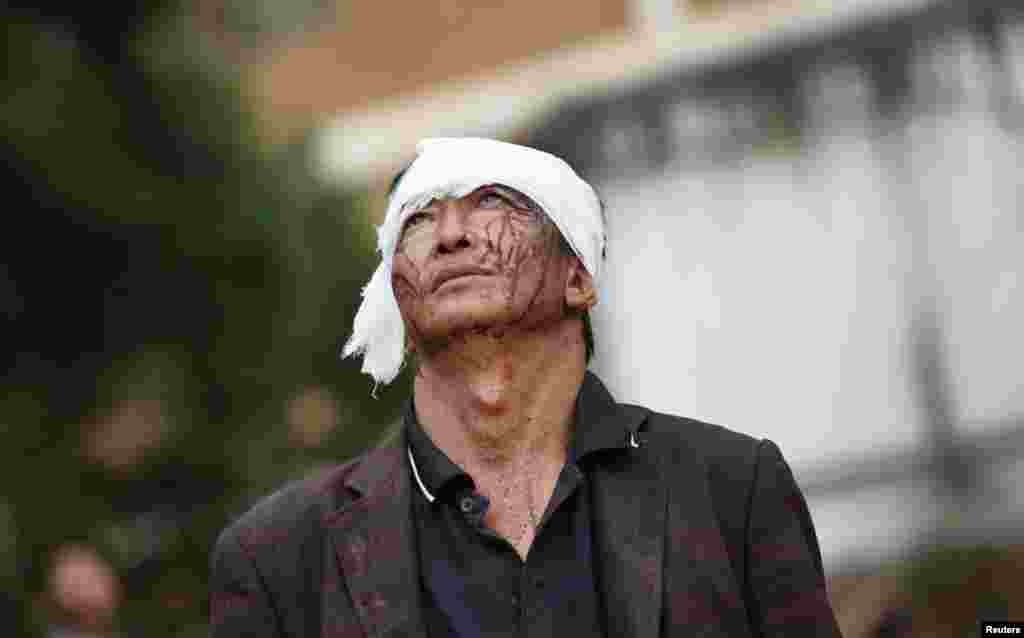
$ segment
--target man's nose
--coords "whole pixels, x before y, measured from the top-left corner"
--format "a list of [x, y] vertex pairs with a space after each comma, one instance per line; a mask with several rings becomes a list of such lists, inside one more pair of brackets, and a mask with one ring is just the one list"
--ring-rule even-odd
[[469, 229], [467, 225], [468, 215], [457, 206], [447, 206], [441, 213], [437, 231], [437, 251], [441, 254], [451, 253], [471, 246]]

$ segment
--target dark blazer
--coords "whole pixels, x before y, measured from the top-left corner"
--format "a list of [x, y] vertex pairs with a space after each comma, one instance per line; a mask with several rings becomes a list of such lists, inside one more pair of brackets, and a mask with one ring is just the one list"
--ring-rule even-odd
[[[827, 596], [818, 544], [803, 496], [776, 445], [717, 426], [616, 402], [596, 376], [587, 372], [577, 404], [594, 426], [621, 433], [624, 450], [595, 465], [592, 481], [596, 568], [603, 597], [608, 638], [655, 638], [661, 636], [839, 636]], [[411, 507], [414, 491], [403, 436], [311, 479], [286, 486], [258, 504], [219, 535], [211, 562], [211, 637], [366, 638], [425, 637]]]

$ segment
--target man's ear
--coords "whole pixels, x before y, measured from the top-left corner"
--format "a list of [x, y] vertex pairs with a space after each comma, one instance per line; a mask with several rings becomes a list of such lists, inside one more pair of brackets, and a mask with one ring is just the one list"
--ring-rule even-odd
[[565, 300], [568, 308], [573, 311], [582, 312], [587, 311], [597, 303], [597, 298], [592, 276], [585, 268], [579, 258], [574, 256], [570, 261], [566, 276]]

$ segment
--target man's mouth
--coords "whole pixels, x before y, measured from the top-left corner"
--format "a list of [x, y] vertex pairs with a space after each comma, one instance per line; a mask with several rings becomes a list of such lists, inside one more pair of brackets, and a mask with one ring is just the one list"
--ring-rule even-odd
[[486, 276], [484, 275], [462, 275], [455, 277], [451, 278], [442, 283], [438, 288], [439, 290], [450, 284], [461, 281], [471, 278], [475, 277]]
[[442, 270], [435, 279], [433, 289], [435, 291], [448, 282], [466, 277], [475, 276], [490, 276], [495, 273], [487, 269], [473, 266], [475, 267], [455, 267]]

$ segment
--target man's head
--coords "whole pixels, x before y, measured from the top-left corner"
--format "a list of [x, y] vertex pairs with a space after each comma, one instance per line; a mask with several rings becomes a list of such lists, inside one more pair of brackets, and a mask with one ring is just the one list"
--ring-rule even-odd
[[604, 256], [605, 234], [602, 208], [594, 190], [557, 157], [529, 148], [483, 139], [443, 139], [421, 142], [416, 160], [394, 181], [387, 214], [377, 233], [383, 261], [364, 291], [364, 300], [355, 321], [355, 330], [343, 354], [364, 353], [364, 369], [379, 382], [389, 383], [400, 369], [407, 345], [427, 353], [463, 333], [482, 332], [493, 336], [541, 329], [556, 322], [583, 318], [588, 361], [592, 348], [588, 309], [596, 303], [596, 287]]
[[443, 349], [451, 340], [467, 334], [481, 333], [499, 337], [510, 332], [528, 333], [586, 313], [597, 300], [591, 277], [575, 254], [559, 249], [564, 240], [554, 224], [533, 200], [516, 190], [500, 184], [485, 185], [462, 197], [436, 199], [411, 214], [403, 226], [393, 264], [392, 286], [405, 322], [411, 348], [418, 351]]

